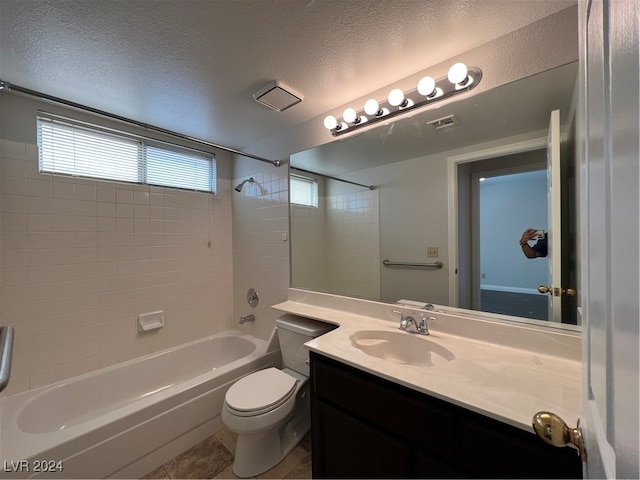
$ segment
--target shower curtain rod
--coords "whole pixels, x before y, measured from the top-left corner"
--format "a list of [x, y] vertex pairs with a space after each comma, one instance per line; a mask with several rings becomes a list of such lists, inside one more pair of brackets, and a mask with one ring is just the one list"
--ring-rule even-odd
[[271, 164], [276, 167], [281, 167], [281, 160], [271, 160], [255, 155], [243, 152], [239, 150], [214, 143], [148, 124], [74, 102], [23, 87], [4, 81], [0, 79], [0, 91], [15, 92], [35, 97], [67, 106], [127, 123], [152, 131], [195, 143], [218, 149]]
[[338, 181], [355, 185], [366, 188], [370, 190], [374, 190], [376, 186], [370, 185], [366, 185], [354, 182], [323, 174], [316, 172], [311, 171], [296, 167], [290, 165], [290, 169], [299, 171], [314, 175], [322, 176], [323, 177]]

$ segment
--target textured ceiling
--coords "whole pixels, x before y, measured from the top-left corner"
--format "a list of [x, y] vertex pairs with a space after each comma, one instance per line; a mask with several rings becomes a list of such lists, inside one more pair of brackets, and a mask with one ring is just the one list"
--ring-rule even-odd
[[[14, 84], [238, 149], [277, 134], [347, 102], [575, 4], [575, 0], [262, 0], [66, 1], [0, 0], [0, 79]], [[278, 79], [304, 95], [303, 102], [279, 114], [255, 102], [251, 95], [270, 81]]]

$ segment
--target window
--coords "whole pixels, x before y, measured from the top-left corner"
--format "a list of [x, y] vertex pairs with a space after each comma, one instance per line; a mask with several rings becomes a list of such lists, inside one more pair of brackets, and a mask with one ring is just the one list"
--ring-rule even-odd
[[304, 205], [305, 206], [318, 207], [318, 185], [316, 179], [293, 174], [290, 174], [290, 200], [292, 204]]
[[168, 144], [93, 125], [86, 124], [40, 112], [37, 121], [39, 153], [39, 166], [41, 172], [125, 182], [162, 186], [209, 192], [215, 192], [216, 180], [215, 158], [212, 154], [193, 149]]

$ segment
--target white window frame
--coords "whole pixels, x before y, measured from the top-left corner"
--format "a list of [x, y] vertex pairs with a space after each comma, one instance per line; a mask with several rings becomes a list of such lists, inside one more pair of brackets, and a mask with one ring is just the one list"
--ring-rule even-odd
[[[44, 112], [37, 112], [37, 126], [39, 153], [39, 169], [41, 173], [116, 182], [140, 184], [200, 192], [215, 193], [217, 180], [215, 154], [205, 151], [83, 122]], [[155, 178], [149, 178], [148, 172], [151, 160], [158, 165], [165, 164], [163, 168], [156, 169]], [[58, 156], [58, 165], [56, 165], [55, 149], [61, 152]], [[61, 143], [55, 143], [51, 136], [61, 135], [57, 140]], [[98, 160], [94, 157], [85, 162], [88, 157], [95, 155], [102, 155]], [[91, 149], [94, 139], [96, 144], [95, 152]], [[113, 150], [121, 148], [122, 152], [115, 154]], [[105, 152], [100, 152], [100, 142]], [[109, 157], [113, 158], [113, 163], [109, 163]], [[82, 152], [76, 157], [76, 151]], [[147, 152], [155, 152], [153, 156]]]

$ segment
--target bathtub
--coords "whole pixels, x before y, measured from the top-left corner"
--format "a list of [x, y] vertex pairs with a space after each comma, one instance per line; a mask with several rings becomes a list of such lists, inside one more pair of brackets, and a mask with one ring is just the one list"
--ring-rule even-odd
[[280, 363], [280, 353], [265, 342], [232, 330], [137, 359], [78, 376], [52, 385], [5, 397], [0, 405], [0, 478], [138, 478], [222, 428], [221, 413], [225, 393], [235, 380], [254, 371]]

